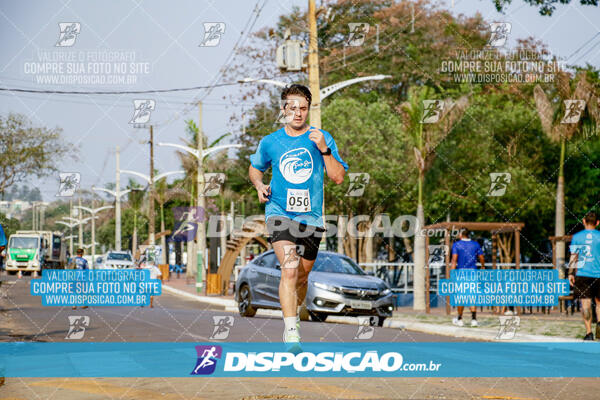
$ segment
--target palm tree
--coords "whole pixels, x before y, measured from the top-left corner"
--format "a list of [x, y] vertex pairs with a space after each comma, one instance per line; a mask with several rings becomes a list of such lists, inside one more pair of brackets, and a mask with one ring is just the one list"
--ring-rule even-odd
[[[196, 187], [198, 167], [197, 159], [188, 152], [181, 151], [177, 151], [177, 155], [185, 172], [185, 177], [181, 183], [182, 187], [189, 188], [190, 202], [190, 207], [193, 207], [196, 196]], [[213, 171], [221, 169], [224, 165], [223, 163], [227, 150], [223, 150], [215, 156], [211, 155], [210, 159], [208, 155], [203, 158], [203, 164], [205, 171]], [[185, 145], [192, 148], [197, 148], [199, 132], [198, 127], [193, 120], [188, 120], [186, 128], [187, 139], [183, 140]], [[195, 244], [193, 240], [188, 243], [188, 260], [192, 260], [196, 251], [194, 248]], [[196, 274], [196, 266], [192, 265], [186, 269], [186, 278], [191, 280]], [[221, 136], [207, 146], [209, 147], [216, 146], [219, 142], [232, 134], [228, 133]], [[203, 148], [206, 149], [208, 141], [206, 136], [202, 134]]]
[[142, 186], [137, 183], [137, 182], [130, 178], [128, 182], [127, 189], [132, 190], [128, 194], [128, 202], [133, 211], [134, 217], [134, 224], [132, 242], [132, 253], [135, 258], [137, 248], [138, 235], [137, 226], [137, 216], [142, 206], [144, 194], [142, 190]]
[[[413, 152], [418, 173], [417, 190], [418, 194], [417, 213], [417, 227], [414, 243], [414, 263], [413, 288], [414, 296], [413, 309], [418, 310], [425, 310], [425, 238], [421, 231], [425, 224], [423, 202], [423, 187], [426, 173], [431, 167], [436, 155], [435, 150], [438, 145], [452, 130], [455, 125], [462, 117], [468, 106], [468, 96], [462, 96], [456, 101], [449, 99], [427, 102], [427, 109], [424, 102], [435, 97], [434, 91], [428, 86], [409, 88], [408, 99], [397, 108], [402, 118], [405, 131], [411, 138], [413, 145]], [[430, 119], [434, 123], [429, 123]]]
[[[560, 143], [559, 171], [556, 196], [555, 217], [555, 236], [565, 236], [564, 176], [564, 166], [567, 141], [573, 137], [582, 123], [583, 118], [578, 118], [577, 122], [563, 123], [564, 118], [570, 110], [566, 110], [565, 100], [582, 100], [589, 105], [593, 93], [593, 89], [586, 78], [585, 72], [578, 73], [574, 80], [570, 80], [570, 74], [560, 70], [555, 77], [555, 87], [558, 98], [551, 101], [539, 84], [534, 87], [534, 97], [542, 128], [551, 141]], [[565, 243], [560, 241], [556, 245], [556, 256], [557, 266], [563, 266], [565, 259]], [[559, 274], [563, 275], [563, 271], [559, 268]], [[579, 113], [583, 114], [582, 108]]]

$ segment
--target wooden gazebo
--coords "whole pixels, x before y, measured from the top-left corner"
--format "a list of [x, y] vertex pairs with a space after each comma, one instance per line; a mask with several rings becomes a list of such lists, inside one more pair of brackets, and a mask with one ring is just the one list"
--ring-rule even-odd
[[[471, 231], [487, 231], [492, 233], [492, 265], [493, 269], [497, 269], [496, 250], [497, 248], [498, 234], [511, 232], [514, 233], [515, 254], [515, 261], [516, 269], [520, 269], [520, 231], [524, 228], [525, 224], [521, 222], [443, 222], [429, 225], [423, 228], [424, 232], [444, 230], [444, 243], [447, 249], [445, 253], [446, 274], [446, 279], [450, 278], [451, 257], [450, 257], [452, 241], [449, 233], [459, 231], [462, 229], [467, 229]], [[426, 244], [425, 248], [426, 254], [426, 275], [425, 279], [426, 283], [425, 291], [426, 299], [426, 312], [430, 313], [430, 293], [429, 252], [430, 235], [425, 234]], [[447, 297], [446, 306], [446, 313], [449, 315], [451, 311], [449, 297]]]

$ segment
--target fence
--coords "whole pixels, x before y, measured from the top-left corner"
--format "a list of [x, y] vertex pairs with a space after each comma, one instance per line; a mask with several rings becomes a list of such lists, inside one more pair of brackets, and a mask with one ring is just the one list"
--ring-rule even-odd
[[[369, 273], [385, 281], [391, 287], [394, 292], [401, 293], [413, 293], [413, 285], [414, 263], [410, 262], [402, 263], [376, 262], [374, 263], [361, 263], [359, 264], [365, 272]], [[437, 263], [431, 263], [429, 267], [430, 273], [430, 291], [438, 294], [439, 283], [439, 279], [446, 279], [445, 270], [446, 265], [442, 262]], [[544, 269], [554, 269], [553, 263], [520, 263], [520, 269], [531, 269], [535, 268]], [[497, 268], [502, 269], [515, 268], [516, 263], [497, 263]]]

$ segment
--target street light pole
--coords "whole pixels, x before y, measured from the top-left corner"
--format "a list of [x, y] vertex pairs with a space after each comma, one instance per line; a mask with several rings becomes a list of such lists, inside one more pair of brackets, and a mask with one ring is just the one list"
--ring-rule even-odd
[[78, 224], [78, 220], [77, 222], [72, 222], [56, 221], [57, 224], [61, 224], [66, 226], [70, 229], [69, 242], [69, 250], [71, 257], [73, 253], [73, 240], [72, 228]]
[[115, 201], [115, 251], [121, 251], [121, 216], [120, 193], [120, 175], [119, 171], [120, 167], [120, 151], [119, 146], [116, 146], [116, 185], [115, 192], [116, 190]]
[[[203, 158], [208, 155], [216, 151], [223, 150], [229, 148], [240, 148], [242, 145], [235, 144], [215, 146], [207, 149], [203, 149], [201, 124], [201, 103], [199, 103], [200, 118], [198, 132], [198, 141], [196, 149], [183, 145], [171, 143], [158, 143], [158, 146], [168, 146], [177, 148], [185, 151], [193, 155], [197, 160], [198, 177], [197, 178], [197, 205], [202, 208], [203, 218], [199, 224], [197, 234], [199, 250], [203, 258], [201, 268], [206, 264], [204, 255], [204, 251], [206, 247], [206, 229], [205, 231], [206, 201], [204, 191], [205, 185], [205, 181], [203, 165]], [[201, 291], [202, 283], [199, 268], [196, 277], [197, 281], [196, 285], [198, 293]], [[194, 261], [188, 260], [188, 264]]]
[[[200, 207], [202, 211], [202, 217], [197, 232], [197, 240], [199, 241], [197, 251], [199, 250], [201, 260], [201, 264], [196, 263], [197, 267], [197, 277], [196, 286], [198, 293], [203, 286], [201, 272], [206, 278], [206, 259], [205, 255], [206, 243], [206, 225], [205, 220], [206, 214], [206, 199], [204, 195], [205, 189], [205, 184], [203, 164], [203, 142], [202, 119], [202, 103], [198, 101], [199, 117], [197, 139], [197, 151], [199, 156], [197, 158], [197, 203]], [[206, 286], [204, 289], [206, 295]]]
[[[143, 179], [148, 183], [150, 202], [151, 207], [150, 212], [149, 220], [150, 224], [149, 231], [153, 235], [149, 236], [149, 241], [151, 245], [155, 243], [154, 231], [153, 227], [154, 219], [154, 205], [154, 193], [153, 189], [154, 187], [154, 183], [167, 176], [175, 174], [182, 174], [186, 172], [182, 170], [166, 172], [154, 176], [154, 172], [149, 176], [135, 171], [127, 170], [118, 170], [118, 173], [125, 173], [129, 174], [134, 175]], [[120, 193], [121, 195], [129, 192], [129, 190]], [[152, 167], [154, 162], [151, 162]], [[153, 157], [153, 151], [152, 154]]]
[[[113, 206], [103, 206], [98, 208], [91, 208], [80, 206], [76, 208], [89, 212], [91, 214], [92, 226], [91, 224], [92, 233], [91, 231], [92, 238], [91, 243], [92, 241], [92, 265], [94, 265], [95, 261], [95, 225], [96, 213], [100, 212], [100, 211], [113, 208]], [[91, 206], [93, 207], [93, 202]], [[81, 223], [80, 228], [81, 230]]]
[[[97, 191], [101, 191], [109, 194], [115, 197], [115, 250], [120, 251], [122, 246], [121, 239], [121, 206], [120, 201], [121, 197], [131, 192], [131, 190], [129, 189], [122, 191], [117, 184], [116, 190], [114, 191], [108, 189], [95, 187], [93, 185], [92, 190]], [[120, 175], [119, 170], [118, 170], [117, 175]], [[119, 179], [116, 180], [119, 182]]]
[[[83, 244], [83, 227], [81, 222], [79, 225], [79, 235], [78, 239], [79, 243], [79, 248], [82, 248]], [[81, 202], [81, 191], [79, 191], [78, 203], [78, 207], [76, 207], [78, 210], [78, 218], [80, 221], [82, 220], [81, 211], [79, 208], [82, 207]]]
[[154, 126], [150, 125], [150, 139], [149, 143], [150, 147], [150, 185], [149, 208], [149, 242], [151, 245], [155, 245], [155, 226], [154, 203], [154, 162], [153, 139], [153, 127]]

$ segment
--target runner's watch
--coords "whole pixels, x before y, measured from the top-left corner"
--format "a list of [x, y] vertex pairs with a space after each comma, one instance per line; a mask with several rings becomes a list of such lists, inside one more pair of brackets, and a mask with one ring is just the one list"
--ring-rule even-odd
[[322, 155], [331, 155], [332, 153], [331, 148], [328, 147], [326, 151], [325, 152], [321, 152]]

